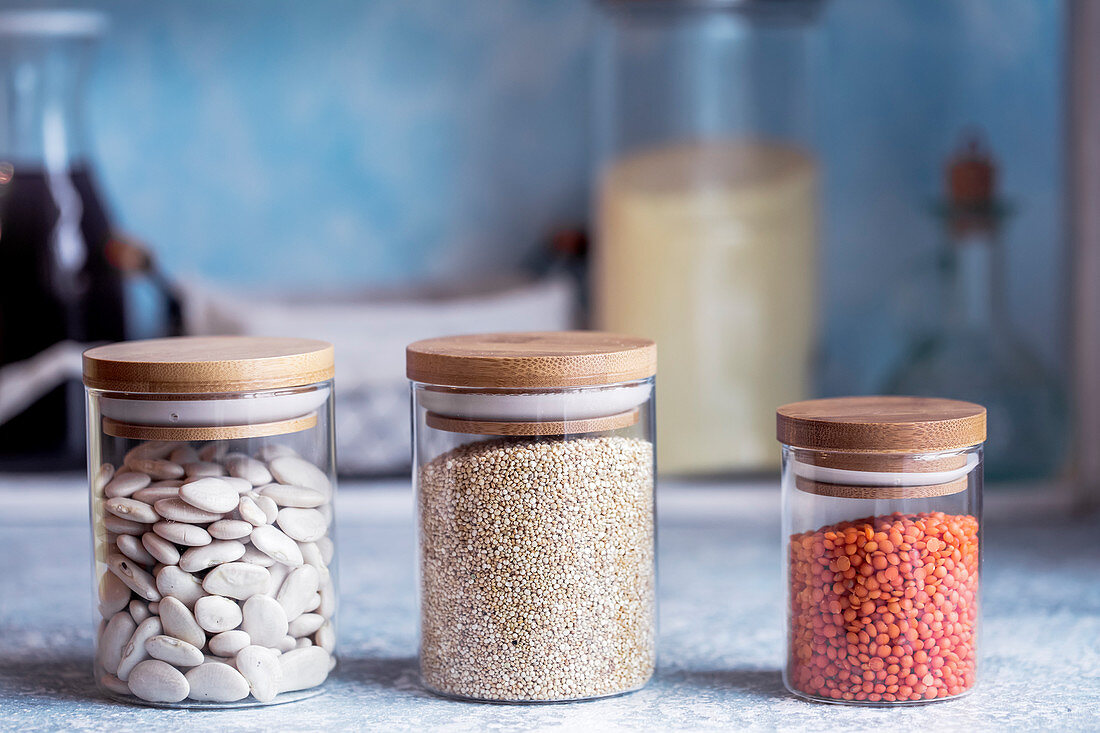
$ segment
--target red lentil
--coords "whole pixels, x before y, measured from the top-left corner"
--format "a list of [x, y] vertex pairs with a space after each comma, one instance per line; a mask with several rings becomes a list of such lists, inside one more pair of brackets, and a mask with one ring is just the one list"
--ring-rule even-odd
[[815, 531], [792, 535], [789, 547], [790, 621], [788, 676], [792, 687], [811, 696], [850, 701], [895, 702], [928, 700], [959, 695], [974, 685], [979, 554], [977, 518], [935, 512], [869, 517], [823, 527]]

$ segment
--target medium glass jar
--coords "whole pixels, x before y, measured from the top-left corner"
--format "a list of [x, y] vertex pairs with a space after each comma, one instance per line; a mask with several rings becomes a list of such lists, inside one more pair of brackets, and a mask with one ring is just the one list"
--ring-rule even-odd
[[99, 687], [112, 697], [130, 702], [179, 707], [233, 707], [290, 701], [316, 695], [335, 664], [336, 583], [333, 532], [334, 467], [332, 399], [333, 347], [322, 341], [282, 338], [202, 337], [125, 342], [89, 349], [84, 356], [84, 380], [88, 397], [88, 444], [97, 618], [95, 672]]
[[981, 534], [982, 454], [986, 431], [986, 410], [977, 404], [943, 399], [903, 397], [860, 397], [805, 401], [778, 408], [777, 435], [783, 446], [783, 550], [788, 587], [786, 687], [798, 696], [820, 701], [872, 705], [917, 703], [960, 696], [972, 690], [977, 676]]
[[418, 513], [421, 676], [428, 689], [445, 696], [499, 702], [549, 702], [596, 698], [639, 690], [650, 678], [655, 666], [656, 634], [653, 407], [657, 349], [652, 341], [594, 332], [559, 332], [461, 336], [420, 341], [407, 348], [407, 373], [412, 383], [414, 419], [414, 477]]

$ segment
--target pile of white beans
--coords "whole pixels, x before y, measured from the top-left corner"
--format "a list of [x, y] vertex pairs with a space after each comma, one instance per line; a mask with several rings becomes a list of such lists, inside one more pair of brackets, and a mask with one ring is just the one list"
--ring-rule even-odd
[[335, 665], [333, 620], [337, 598], [329, 568], [334, 550], [331, 537], [333, 488], [327, 474], [286, 446], [270, 443], [252, 456], [227, 450], [227, 443], [210, 443], [197, 450], [186, 443], [146, 442], [128, 451], [121, 469], [105, 463], [93, 478], [92, 490], [101, 623], [98, 631], [96, 660], [103, 688], [165, 705], [189, 699], [206, 703], [234, 703], [250, 697], [268, 703], [278, 695], [319, 686]]

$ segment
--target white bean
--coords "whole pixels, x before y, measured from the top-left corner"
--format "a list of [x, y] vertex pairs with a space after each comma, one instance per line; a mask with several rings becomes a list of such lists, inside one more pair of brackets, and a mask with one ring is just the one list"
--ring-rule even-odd
[[206, 529], [215, 539], [226, 540], [233, 540], [248, 537], [253, 529], [253, 525], [247, 521], [234, 519], [221, 519], [210, 524]]
[[308, 637], [297, 638], [295, 648], [303, 648], [308, 647], [313, 645], [312, 641]]
[[130, 673], [137, 664], [148, 657], [145, 647], [145, 642], [149, 639], [162, 633], [161, 620], [155, 616], [150, 616], [139, 624], [124, 647], [116, 675], [121, 680], [126, 681]]
[[327, 565], [331, 563], [334, 556], [335, 549], [333, 540], [327, 536], [317, 540], [317, 545], [322, 554], [323, 563]]
[[168, 456], [168, 459], [173, 462], [182, 465], [200, 460], [197, 451], [189, 445], [183, 445], [173, 450]]
[[174, 598], [188, 608], [193, 608], [195, 602], [205, 594], [200, 581], [193, 576], [174, 565], [169, 565], [160, 570], [156, 576], [157, 587], [162, 596]]
[[289, 573], [289, 574], [279, 590], [276, 599], [283, 607], [286, 612], [287, 618], [292, 620], [304, 613], [314, 594], [318, 592], [320, 585], [320, 576], [316, 569], [309, 565], [303, 565]]
[[279, 509], [273, 500], [268, 497], [262, 496], [253, 492], [250, 496], [264, 513], [267, 524], [274, 524], [278, 516]]
[[177, 496], [163, 499], [156, 502], [154, 507], [159, 515], [164, 519], [170, 521], [175, 521], [193, 524], [204, 524], [221, 519], [223, 515], [194, 507]]
[[209, 639], [208, 647], [211, 652], [222, 657], [232, 657], [245, 647], [251, 644], [250, 638], [246, 632], [238, 629], [235, 629], [217, 634]]
[[210, 594], [224, 596], [238, 600], [245, 600], [257, 594], [263, 593], [267, 589], [270, 582], [270, 574], [266, 568], [259, 566], [241, 562], [230, 562], [215, 567], [207, 574], [203, 581], [203, 589]]
[[115, 675], [104, 673], [99, 678], [100, 685], [109, 691], [121, 695], [130, 695], [130, 689], [127, 683], [118, 679]]
[[280, 687], [280, 692], [285, 692], [311, 688], [323, 683], [328, 675], [331, 656], [327, 651], [317, 645], [304, 648], [287, 651], [278, 658], [282, 669], [282, 683]]
[[316, 509], [302, 508], [284, 508], [278, 512], [277, 522], [280, 529], [288, 536], [295, 540], [302, 542], [313, 542], [324, 536], [327, 530], [327, 523], [323, 514]]
[[200, 460], [210, 462], [216, 462], [221, 460], [228, 452], [228, 445], [223, 442], [212, 442], [202, 447], [198, 452]]
[[99, 581], [99, 610], [103, 618], [110, 618], [120, 611], [126, 608], [131, 598], [131, 591], [128, 585], [121, 580], [114, 572], [107, 572], [102, 575]]
[[164, 499], [177, 497], [178, 493], [178, 486], [150, 486], [139, 490], [133, 494], [132, 498], [145, 503], [155, 505], [157, 501]]
[[241, 478], [248, 481], [253, 486], [260, 486], [272, 482], [273, 478], [266, 466], [261, 462], [246, 455], [238, 454], [226, 459], [226, 468], [231, 476]]
[[206, 662], [187, 672], [186, 677], [190, 687], [189, 698], [197, 700], [224, 702], [231, 702], [243, 699], [249, 695], [250, 689], [248, 682], [237, 669], [225, 663], [217, 662]]
[[304, 613], [289, 623], [288, 634], [296, 638], [303, 637], [313, 634], [318, 631], [325, 622], [325, 618], [318, 614], [314, 613]]
[[268, 467], [270, 471], [279, 483], [310, 488], [320, 492], [327, 498], [331, 498], [332, 492], [331, 482], [325, 473], [312, 464], [300, 458], [293, 456], [280, 456], [271, 460]]
[[162, 537], [176, 544], [191, 546], [201, 546], [209, 544], [213, 539], [204, 528], [187, 523], [162, 521], [153, 525], [153, 531]]
[[128, 605], [128, 610], [131, 616], [139, 625], [152, 616], [147, 603], [137, 599], [133, 599]]
[[186, 642], [200, 649], [206, 644], [206, 635], [195, 619], [189, 608], [176, 598], [170, 596], [161, 601], [160, 614], [164, 634]]
[[149, 554], [153, 556], [157, 561], [165, 565], [174, 565], [178, 563], [180, 558], [180, 553], [173, 543], [153, 532], [147, 532], [141, 536], [141, 541], [143, 546]]
[[109, 499], [104, 503], [104, 508], [109, 512], [120, 518], [146, 524], [157, 522], [160, 518], [152, 506], [133, 499], [120, 497]]
[[111, 480], [115, 473], [115, 469], [113, 465], [108, 463], [103, 463], [98, 469], [92, 479], [92, 492], [93, 496], [99, 496], [104, 490], [106, 486]]
[[246, 547], [245, 551], [240, 561], [269, 568], [277, 565], [277, 560], [262, 552], [250, 543]]
[[336, 638], [334, 629], [331, 621], [326, 621], [322, 627], [316, 633], [315, 639], [317, 645], [323, 648], [331, 654], [335, 648]]
[[128, 519], [124, 519], [113, 514], [107, 514], [103, 516], [103, 526], [109, 532], [120, 534], [140, 535], [149, 529], [148, 525], [139, 523]]
[[145, 650], [150, 656], [178, 667], [194, 667], [203, 663], [204, 657], [200, 649], [190, 643], [168, 635], [158, 635], [149, 639], [145, 645]]
[[127, 611], [120, 611], [110, 618], [99, 638], [98, 647], [98, 653], [100, 664], [106, 672], [116, 675], [125, 645], [135, 631], [137, 625]]
[[298, 456], [297, 452], [292, 448], [286, 445], [282, 444], [269, 443], [260, 447], [256, 452], [255, 457], [260, 460], [267, 462], [279, 457], [288, 456]]
[[129, 497], [137, 491], [144, 488], [150, 484], [152, 479], [147, 474], [135, 472], [123, 472], [117, 474], [103, 489], [104, 495], [109, 498], [116, 498]]
[[108, 567], [120, 580], [141, 597], [149, 601], [159, 601], [161, 597], [153, 577], [131, 560], [120, 554], [108, 556]]
[[279, 654], [265, 647], [256, 645], [249, 645], [240, 650], [236, 656], [235, 663], [237, 669], [247, 681], [253, 697], [262, 702], [269, 702], [278, 694], [282, 679], [282, 668], [279, 662]]
[[273, 558], [268, 557], [274, 565], [268, 569], [271, 576], [271, 582], [268, 590], [266, 594], [276, 598], [291, 569], [291, 568], [281, 563], [276, 563]]
[[240, 496], [251, 492], [254, 488], [250, 482], [241, 478], [229, 476], [222, 477], [223, 482], [224, 481], [235, 489]]
[[136, 696], [147, 701], [169, 703], [180, 702], [188, 696], [189, 690], [188, 681], [182, 673], [167, 663], [159, 660], [151, 659], [139, 663], [130, 674], [129, 689]]
[[280, 652], [285, 652], [297, 648], [297, 640], [293, 637], [287, 635], [277, 642], [274, 648]]
[[223, 563], [235, 561], [241, 558], [245, 552], [245, 544], [235, 540], [214, 540], [208, 545], [190, 548], [184, 552], [180, 559], [179, 566], [182, 570], [189, 572], [199, 572]]
[[116, 544], [119, 550], [128, 558], [142, 565], [153, 565], [157, 560], [147, 551], [138, 537], [131, 535], [119, 535], [116, 541]]
[[239, 605], [234, 601], [224, 597], [215, 595], [209, 595], [197, 600], [195, 607], [195, 617], [200, 626], [205, 630], [213, 634], [218, 634], [235, 629], [240, 626], [243, 619], [242, 611]]
[[315, 490], [302, 487], [273, 483], [265, 486], [258, 490], [261, 495], [271, 498], [279, 507], [315, 508], [327, 502], [326, 496]]
[[256, 502], [249, 496], [241, 496], [238, 505], [238, 511], [242, 519], [257, 527], [267, 524], [267, 520], [266, 515]]
[[162, 459], [168, 457], [174, 449], [183, 445], [177, 441], [147, 441], [136, 446], [127, 452], [124, 458], [124, 464], [128, 464], [131, 460], [152, 458], [155, 459]]
[[226, 476], [226, 470], [220, 463], [199, 461], [186, 464], [184, 467], [187, 478], [191, 480], [207, 477], [222, 477]]
[[180, 487], [179, 498], [197, 508], [210, 512], [220, 514], [230, 511], [237, 507], [239, 500], [238, 492], [231, 485], [220, 478], [214, 477], [206, 477], [184, 484]]
[[319, 569], [325, 565], [321, 552], [316, 542], [298, 542], [305, 563]]
[[285, 610], [274, 598], [264, 595], [254, 595], [245, 601], [243, 608], [243, 619], [241, 629], [248, 633], [254, 644], [264, 646], [275, 646], [283, 637], [287, 636], [288, 622]]
[[136, 458], [127, 461], [126, 466], [134, 471], [148, 474], [151, 478], [159, 480], [164, 479], [176, 479], [184, 476], [184, 470], [182, 466], [166, 459], [146, 458]]
[[255, 528], [251, 534], [251, 542], [256, 548], [272, 557], [279, 562], [294, 567], [302, 565], [303, 561], [302, 553], [296, 542], [278, 529], [270, 525], [265, 525]]
[[331, 618], [336, 611], [337, 603], [337, 597], [334, 584], [331, 578], [323, 582], [319, 592], [320, 598], [319, 612], [327, 618]]

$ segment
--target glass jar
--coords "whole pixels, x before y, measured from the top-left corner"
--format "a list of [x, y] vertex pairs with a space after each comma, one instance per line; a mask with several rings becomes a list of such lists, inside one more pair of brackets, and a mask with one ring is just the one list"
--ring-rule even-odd
[[499, 702], [547, 702], [589, 699], [631, 692], [644, 686], [655, 670], [656, 634], [653, 407], [657, 349], [652, 341], [593, 332], [558, 332], [461, 336], [420, 341], [407, 348], [407, 374], [412, 383], [414, 419], [414, 481], [417, 497], [419, 554], [420, 668], [424, 686], [443, 696]]
[[809, 396], [815, 320], [818, 161], [813, 152], [814, 117], [810, 107], [817, 0], [605, 0], [599, 3], [595, 89], [595, 235], [591, 297], [595, 327], [652, 338], [678, 357], [663, 364], [660, 461], [663, 472], [682, 474], [769, 470], [779, 467], [770, 436], [774, 407], [782, 401]]
[[977, 676], [981, 534], [982, 453], [986, 432], [986, 409], [976, 404], [944, 399], [903, 397], [857, 397], [805, 401], [778, 408], [776, 433], [783, 446], [783, 551], [788, 589], [786, 687], [797, 696], [819, 701], [871, 705], [909, 704], [957, 697], [972, 690]]
[[290, 701], [316, 695], [335, 664], [336, 569], [333, 536], [334, 462], [332, 397], [333, 347], [307, 338], [198, 337], [125, 342], [93, 348], [84, 353], [84, 381], [87, 392], [95, 593], [98, 600], [95, 666], [97, 683], [106, 694], [124, 701], [176, 707], [234, 707]]

